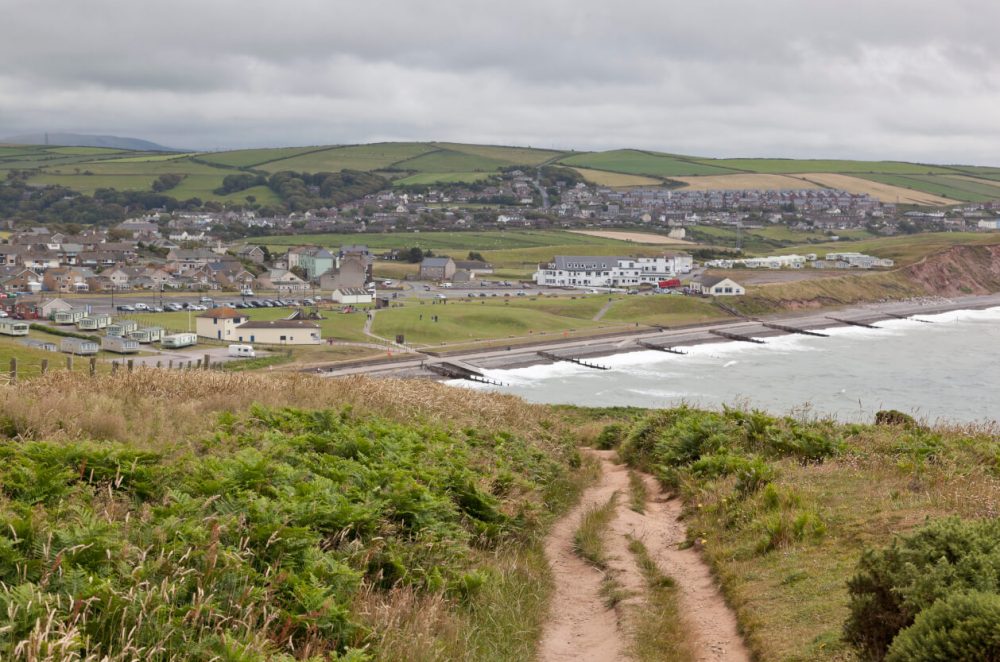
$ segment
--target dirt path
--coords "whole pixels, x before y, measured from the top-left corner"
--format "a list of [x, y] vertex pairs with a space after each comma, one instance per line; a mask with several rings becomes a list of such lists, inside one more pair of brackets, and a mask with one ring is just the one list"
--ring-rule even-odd
[[[577, 507], [555, 526], [546, 544], [546, 554], [552, 568], [556, 585], [551, 616], [544, 632], [538, 658], [544, 662], [572, 660], [609, 662], [626, 659], [628, 640], [627, 605], [643, 602], [644, 581], [627, 546], [627, 535], [641, 539], [663, 573], [673, 578], [679, 587], [680, 612], [685, 615], [688, 630], [698, 662], [740, 662], [749, 660], [750, 656], [739, 634], [735, 617], [724, 601], [706, 565], [695, 550], [677, 548], [686, 538], [685, 526], [679, 519], [681, 504], [662, 494], [653, 477], [643, 476], [650, 498], [642, 515], [628, 508], [628, 476], [626, 466], [613, 464], [614, 451], [592, 451], [601, 461], [602, 475], [598, 484], [586, 492]], [[609, 571], [630, 596], [610, 610], [599, 593], [604, 574], [578, 557], [573, 550], [573, 536], [584, 513], [594, 506], [606, 503], [617, 490], [619, 494], [618, 506], [605, 542], [610, 558]]]
[[603, 305], [599, 311], [593, 316], [592, 321], [600, 321], [604, 316], [608, 312], [615, 302], [613, 300], [609, 300], [608, 302]]

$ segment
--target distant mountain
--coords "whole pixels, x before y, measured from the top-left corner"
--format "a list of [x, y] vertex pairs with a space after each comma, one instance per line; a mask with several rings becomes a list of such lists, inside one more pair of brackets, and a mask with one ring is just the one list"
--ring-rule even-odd
[[180, 151], [145, 140], [134, 138], [103, 135], [93, 135], [69, 133], [36, 133], [16, 136], [0, 139], [0, 143], [40, 145], [46, 144], [60, 146], [99, 147], [129, 150], [146, 151]]

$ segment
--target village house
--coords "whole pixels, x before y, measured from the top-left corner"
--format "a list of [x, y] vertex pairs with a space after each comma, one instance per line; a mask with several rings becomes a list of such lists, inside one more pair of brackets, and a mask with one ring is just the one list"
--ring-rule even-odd
[[320, 289], [357, 288], [362, 288], [369, 279], [369, 260], [362, 254], [352, 253], [341, 256], [338, 260], [338, 265], [320, 277]]
[[447, 281], [453, 277], [456, 271], [456, 263], [451, 257], [431, 257], [423, 259], [420, 265], [419, 276], [421, 280]]
[[90, 291], [88, 280], [94, 277], [94, 273], [88, 269], [68, 267], [47, 268], [42, 278], [43, 288], [48, 291], [66, 293]]
[[41, 289], [41, 277], [36, 271], [15, 265], [13, 266], [0, 266], [0, 289], [7, 293], [18, 292], [36, 292]]
[[167, 257], [167, 262], [172, 271], [181, 275], [185, 275], [189, 272], [213, 262], [218, 261], [219, 256], [212, 251], [205, 249], [176, 249], [169, 251]]
[[239, 258], [247, 260], [256, 264], [264, 264], [266, 259], [267, 253], [263, 247], [259, 245], [252, 245], [248, 244], [241, 247], [236, 253]]
[[227, 341], [232, 341], [238, 338], [238, 326], [250, 320], [246, 315], [234, 309], [225, 307], [210, 310], [199, 314], [196, 318], [196, 333], [201, 337]]
[[259, 287], [265, 290], [274, 290], [278, 292], [292, 293], [296, 291], [300, 293], [309, 290], [309, 285], [304, 281], [289, 270], [279, 269], [271, 269], [258, 277], [258, 281]]

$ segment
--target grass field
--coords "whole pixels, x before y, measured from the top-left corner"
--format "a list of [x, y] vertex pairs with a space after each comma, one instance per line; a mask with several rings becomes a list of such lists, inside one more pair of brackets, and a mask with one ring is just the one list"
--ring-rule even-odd
[[[325, 319], [319, 321], [324, 339], [330, 338], [355, 342], [366, 342], [370, 339], [362, 333], [366, 316], [362, 313], [345, 314], [324, 309], [321, 313]], [[165, 312], [163, 313], [147, 313], [124, 315], [124, 319], [134, 319], [143, 326], [159, 326], [174, 332], [195, 331], [197, 312]], [[240, 310], [252, 320], [273, 320], [285, 318], [294, 311], [290, 308], [265, 308], [265, 309]]]
[[684, 245], [690, 243], [683, 240], [674, 239], [665, 235], [646, 232], [586, 230], [580, 230], [578, 231], [568, 231], [572, 233], [604, 239], [608, 239], [622, 241], [632, 243], [656, 245]]
[[[470, 251], [497, 250], [551, 246], [592, 245], [607, 246], [609, 241], [563, 231], [512, 230], [496, 232], [401, 232], [370, 234], [361, 233], [345, 234], [293, 235], [267, 237], [265, 243], [277, 247], [296, 245], [313, 244], [328, 247], [338, 247], [345, 244], [364, 244], [374, 249], [407, 248], [417, 246], [424, 249]], [[623, 245], [625, 242], [609, 242]]]
[[443, 173], [494, 172], [505, 166], [514, 165], [512, 162], [490, 158], [481, 155], [466, 153], [443, 149], [439, 149], [407, 160], [396, 162], [393, 167], [405, 170], [411, 170], [421, 173]]
[[639, 175], [634, 175], [575, 167], [574, 170], [584, 177], [587, 182], [600, 186], [605, 186], [617, 188], [640, 186], [657, 186], [663, 184], [663, 180], [651, 177]]
[[472, 155], [516, 165], [537, 166], [563, 156], [566, 152], [511, 146], [476, 145], [454, 143], [432, 143], [435, 147]]
[[880, 175], [865, 175], [864, 178], [881, 183], [912, 191], [920, 191], [955, 200], [978, 202], [1000, 199], [1000, 182], [980, 179], [969, 175]]
[[420, 303], [410, 303], [401, 307], [382, 310], [377, 313], [372, 331], [382, 337], [392, 338], [403, 333], [408, 344], [425, 345], [458, 344], [472, 341], [527, 337], [542, 333], [557, 333], [597, 329], [608, 326], [621, 326], [590, 320], [607, 299], [603, 297], [593, 297], [573, 299], [560, 297], [540, 297], [535, 301], [520, 297], [480, 299], [463, 298], [456, 294], [450, 297], [446, 304]]
[[377, 143], [369, 145], [341, 146], [316, 149], [300, 155], [260, 163], [256, 168], [268, 172], [289, 171], [312, 172], [334, 172], [346, 169], [365, 171], [371, 171], [383, 169], [433, 150], [432, 146], [420, 143]]
[[580, 154], [561, 159], [559, 163], [569, 166], [637, 175], [643, 175], [663, 177], [724, 174], [735, 172], [728, 168], [677, 156], [629, 149], [605, 152]]
[[638, 323], [648, 325], [676, 326], [706, 322], [730, 317], [731, 316], [712, 304], [711, 300], [677, 295], [658, 295], [642, 296], [627, 296], [614, 303], [601, 320], [609, 322]]

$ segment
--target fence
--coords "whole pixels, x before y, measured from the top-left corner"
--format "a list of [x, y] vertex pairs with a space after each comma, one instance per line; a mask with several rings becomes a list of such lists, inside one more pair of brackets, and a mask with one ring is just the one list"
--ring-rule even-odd
[[[131, 359], [110, 361], [110, 371], [113, 376], [120, 370], [131, 372], [136, 368], [152, 368], [174, 370], [194, 370], [221, 369], [222, 362], [211, 363], [210, 355], [206, 354], [202, 359], [180, 360], [157, 360], [154, 365], [151, 360], [141, 360]], [[56, 369], [53, 362], [48, 359], [42, 359], [39, 364], [26, 363], [16, 358], [11, 358], [8, 372], [0, 380], [10, 384], [16, 384], [20, 376], [33, 373], [35, 369], [39, 370], [39, 374], [44, 375], [52, 369]], [[98, 361], [96, 357], [89, 357], [86, 364], [88, 374], [93, 377], [97, 374]], [[68, 354], [65, 358], [65, 369], [70, 371], [74, 370], [74, 356]]]

